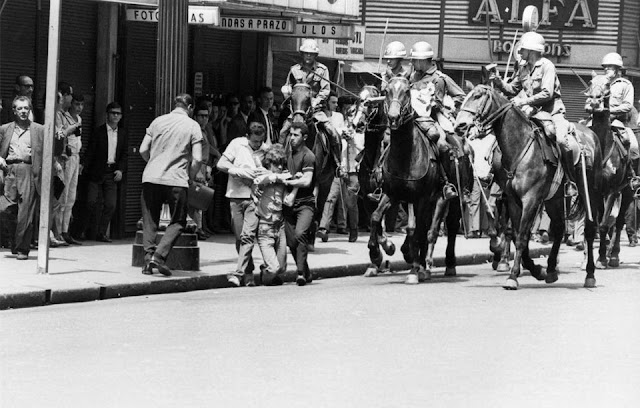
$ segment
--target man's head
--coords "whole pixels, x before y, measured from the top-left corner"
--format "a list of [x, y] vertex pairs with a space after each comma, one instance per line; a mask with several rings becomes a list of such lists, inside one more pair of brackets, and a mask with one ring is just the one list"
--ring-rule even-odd
[[108, 124], [112, 126], [112, 127], [116, 127], [122, 118], [123, 114], [121, 105], [117, 102], [111, 102], [106, 106], [107, 120]]
[[606, 76], [611, 79], [616, 78], [621, 75], [621, 71], [624, 67], [622, 57], [619, 53], [612, 52], [607, 54], [603, 57], [602, 64]]
[[384, 56], [387, 62], [388, 67], [393, 70], [398, 68], [406, 54], [406, 50], [404, 44], [398, 41], [394, 41], [389, 43], [385, 49]]
[[255, 103], [252, 95], [247, 94], [242, 96], [240, 106], [240, 110], [246, 115], [247, 115], [252, 112], [255, 108]]
[[274, 94], [272, 88], [266, 86], [261, 88], [258, 94], [258, 101], [260, 108], [265, 111], [269, 111], [269, 109], [273, 106], [274, 100]]
[[432, 67], [433, 63], [433, 59], [434, 53], [433, 47], [428, 43], [424, 41], [419, 41], [414, 44], [411, 49], [411, 61], [414, 69], [418, 71], [425, 72]]
[[335, 92], [331, 91], [327, 100], [327, 106], [329, 111], [332, 112], [336, 112], [338, 109], [338, 99], [339, 99]]
[[203, 103], [199, 104], [195, 110], [194, 115], [195, 118], [199, 125], [200, 125], [201, 129], [204, 129], [208, 122], [209, 117], [209, 113], [207, 104], [203, 102]]
[[72, 100], [70, 108], [70, 112], [74, 114], [79, 115], [83, 112], [85, 99], [83, 95], [74, 93], [72, 97]]
[[307, 138], [308, 134], [308, 128], [306, 124], [298, 122], [294, 122], [291, 126], [289, 135], [291, 147], [294, 149], [300, 148], [304, 143]]
[[15, 88], [17, 95], [22, 96], [26, 96], [32, 98], [33, 93], [34, 89], [34, 83], [32, 79], [28, 76], [24, 75], [20, 75], [16, 77], [15, 84]]
[[300, 46], [299, 50], [302, 56], [304, 66], [305, 65], [310, 66], [314, 64], [316, 60], [319, 53], [319, 48], [316, 41], [312, 39], [305, 39]]
[[176, 96], [174, 100], [174, 107], [179, 108], [184, 110], [191, 116], [193, 112], [193, 99], [190, 94], [185, 93], [181, 93]]
[[247, 137], [250, 147], [254, 150], [259, 149], [264, 141], [266, 132], [264, 125], [258, 122], [252, 122], [249, 124]]
[[29, 114], [32, 108], [31, 99], [26, 96], [19, 95], [15, 97], [12, 104], [12, 108], [15, 115], [19, 122], [25, 122], [29, 121]]
[[262, 163], [265, 168], [275, 173], [282, 173], [284, 168], [286, 164], [286, 158], [284, 149], [281, 144], [274, 144], [266, 151]]
[[240, 100], [238, 96], [234, 94], [230, 94], [227, 98], [227, 109], [231, 117], [235, 116], [239, 111], [240, 104]]
[[531, 65], [532, 65], [539, 60], [544, 52], [545, 40], [543, 36], [536, 32], [531, 31], [523, 34], [520, 40], [520, 46], [519, 53], [522, 59]]
[[69, 108], [71, 104], [72, 99], [73, 89], [71, 85], [61, 80], [58, 84], [58, 91], [61, 95], [60, 104], [61, 108], [65, 110]]

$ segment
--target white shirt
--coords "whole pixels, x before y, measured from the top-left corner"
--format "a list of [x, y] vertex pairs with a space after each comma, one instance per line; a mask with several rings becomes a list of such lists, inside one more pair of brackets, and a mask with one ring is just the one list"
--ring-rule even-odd
[[264, 110], [261, 107], [259, 108], [265, 119], [266, 127], [266, 136], [265, 140], [263, 144], [263, 148], [266, 148], [272, 146], [273, 130], [272, 125], [268, 115], [268, 112]]
[[469, 142], [474, 152], [474, 166], [476, 171], [476, 175], [480, 178], [486, 178], [491, 171], [491, 163], [488, 162], [488, 156], [492, 146], [496, 139], [493, 134], [489, 134], [483, 138], [477, 138]]
[[116, 156], [117, 143], [118, 133], [118, 128], [113, 129], [108, 123], [106, 126], [107, 129], [108, 145], [107, 164], [115, 164]]

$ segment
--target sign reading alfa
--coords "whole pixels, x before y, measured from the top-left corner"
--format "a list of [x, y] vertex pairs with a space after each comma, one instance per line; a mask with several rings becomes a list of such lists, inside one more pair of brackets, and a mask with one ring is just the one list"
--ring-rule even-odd
[[296, 22], [295, 26], [294, 35], [299, 37], [316, 38], [320, 38], [343, 39], [348, 40], [354, 38], [354, 26], [352, 25], [335, 24], [302, 22]]
[[491, 24], [509, 24], [522, 25], [521, 17], [525, 7], [530, 5], [537, 6], [539, 13], [539, 27], [549, 29], [595, 29], [598, 17], [599, 0], [469, 0], [469, 21], [473, 24], [486, 24], [487, 7]]
[[[189, 11], [188, 20], [189, 24], [214, 25], [219, 25], [219, 7], [201, 7], [189, 6]], [[158, 9], [127, 8], [127, 21], [133, 21], [152, 22], [157, 23], [159, 18], [159, 13]]]
[[252, 31], [276, 33], [292, 33], [294, 25], [292, 19], [284, 19], [265, 17], [235, 16], [224, 15], [220, 19], [219, 29], [223, 29], [247, 31]]

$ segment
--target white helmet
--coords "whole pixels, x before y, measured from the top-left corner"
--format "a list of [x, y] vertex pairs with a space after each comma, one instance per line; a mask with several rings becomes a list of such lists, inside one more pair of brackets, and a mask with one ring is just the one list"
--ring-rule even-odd
[[615, 52], [614, 52], [606, 54], [603, 58], [601, 65], [604, 66], [616, 66], [620, 68], [624, 68], [623, 65], [623, 61], [621, 55]]
[[523, 34], [521, 38], [520, 43], [521, 48], [529, 50], [536, 51], [542, 53], [544, 52], [545, 41], [542, 35], [536, 32], [531, 31]]
[[389, 43], [386, 48], [384, 54], [384, 58], [387, 59], [398, 58], [402, 58], [406, 57], [406, 51], [405, 47], [403, 43], [398, 41], [394, 41]]
[[300, 52], [305, 53], [313, 53], [317, 54], [319, 53], [319, 49], [318, 45], [316, 41], [312, 39], [305, 39], [302, 43], [299, 49]]
[[411, 52], [411, 56], [410, 54], [411, 59], [417, 59], [419, 60], [433, 58], [434, 54], [433, 47], [428, 43], [424, 41], [420, 41], [415, 43], [412, 47]]

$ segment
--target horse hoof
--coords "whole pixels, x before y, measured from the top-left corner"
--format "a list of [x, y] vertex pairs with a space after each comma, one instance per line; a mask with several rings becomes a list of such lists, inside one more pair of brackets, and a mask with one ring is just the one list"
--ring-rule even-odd
[[494, 271], [497, 270], [497, 269], [499, 265], [499, 261], [494, 261], [496, 260], [492, 261], [492, 268]]
[[444, 276], [449, 277], [455, 277], [457, 274], [455, 265], [454, 267], [446, 267]]
[[512, 269], [511, 268], [508, 262], [506, 262], [500, 261], [497, 268], [497, 272], [508, 272]]
[[596, 286], [596, 282], [595, 278], [586, 278], [585, 280], [584, 287], [587, 288], [595, 288]]
[[504, 289], [509, 290], [517, 290], [518, 288], [518, 282], [516, 279], [508, 278], [504, 285], [503, 286]]
[[415, 285], [419, 283], [418, 276], [414, 274], [409, 274], [406, 279], [405, 282], [405, 284], [410, 285]]
[[420, 267], [418, 271], [418, 278], [419, 282], [423, 282], [431, 279], [431, 271], [422, 267]]
[[599, 260], [597, 262], [596, 260], [595, 267], [597, 269], [607, 269], [607, 265], [606, 260], [604, 263]]
[[395, 254], [396, 248], [396, 247], [394, 243], [389, 241], [389, 244], [383, 248], [388, 256], [392, 256]]
[[557, 271], [552, 271], [554, 272], [547, 271], [547, 275], [545, 279], [545, 281], [548, 285], [549, 284], [556, 282], [558, 279], [558, 275]]
[[383, 266], [380, 267], [378, 272], [381, 273], [386, 273], [391, 272], [390, 263], [390, 261], [388, 260], [384, 262]]
[[378, 272], [378, 269], [373, 265], [372, 265], [368, 267], [364, 274], [364, 277], [373, 277], [377, 276]]
[[611, 257], [609, 260], [608, 265], [609, 267], [616, 268], [620, 266], [620, 262], [618, 257]]
[[546, 280], [547, 275], [542, 269], [541, 265], [534, 265], [532, 272], [531, 270], [530, 272], [533, 277], [537, 280], [541, 281], [542, 280]]

